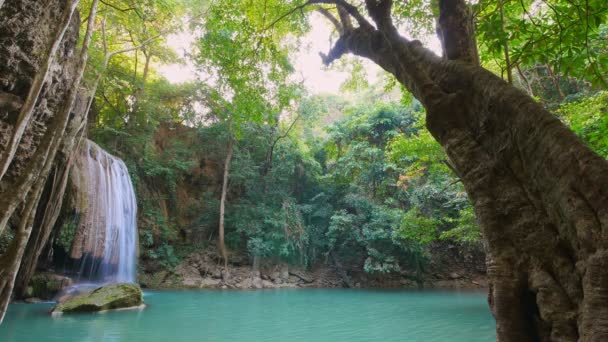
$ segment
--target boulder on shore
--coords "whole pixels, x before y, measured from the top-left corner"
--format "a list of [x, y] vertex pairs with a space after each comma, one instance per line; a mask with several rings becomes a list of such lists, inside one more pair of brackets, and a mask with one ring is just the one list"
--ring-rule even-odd
[[120, 309], [133, 308], [139, 307], [143, 305], [143, 294], [140, 288], [137, 284], [123, 283], [116, 283], [103, 286], [98, 288], [87, 294], [83, 294], [67, 299], [53, 308], [52, 313], [95, 312]]

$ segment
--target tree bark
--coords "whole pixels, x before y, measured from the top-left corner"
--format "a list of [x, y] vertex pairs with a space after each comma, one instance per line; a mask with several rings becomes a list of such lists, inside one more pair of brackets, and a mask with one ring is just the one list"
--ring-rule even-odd
[[224, 227], [225, 209], [225, 205], [229, 178], [229, 174], [230, 164], [232, 159], [233, 151], [234, 139], [230, 136], [227, 148], [227, 152], [224, 164], [223, 179], [221, 196], [220, 203], [219, 231], [219, 248], [223, 259], [224, 265], [224, 269], [226, 270], [228, 266], [228, 259], [227, 250], [225, 244], [225, 231]]
[[[588, 149], [582, 141], [554, 116], [528, 96], [488, 71], [470, 62], [470, 58], [452, 57], [440, 58], [417, 42], [400, 37], [395, 28], [386, 24], [377, 26], [363, 25], [345, 32], [323, 61], [329, 63], [349, 52], [370, 59], [395, 76], [425, 106], [427, 128], [444, 149], [474, 204], [488, 251], [487, 261], [490, 284], [489, 302], [496, 319], [498, 341], [608, 341], [608, 250], [608, 162]], [[466, 25], [444, 26], [441, 31], [458, 35]], [[441, 0], [448, 2], [465, 4], [463, 0]], [[470, 56], [467, 51], [461, 51], [461, 56]]]

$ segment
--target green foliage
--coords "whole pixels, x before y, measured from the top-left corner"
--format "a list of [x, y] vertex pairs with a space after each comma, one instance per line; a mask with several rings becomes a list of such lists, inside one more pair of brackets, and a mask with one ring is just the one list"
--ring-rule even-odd
[[165, 268], [172, 268], [178, 265], [181, 260], [175, 255], [175, 251], [173, 246], [167, 243], [163, 243], [157, 248], [152, 250], [148, 250], [148, 257], [154, 260], [158, 260], [160, 265]]
[[[445, 191], [446, 186], [455, 179], [446, 165], [446, 157], [440, 147], [423, 127], [422, 114], [417, 112], [418, 107], [415, 102], [409, 105], [378, 103], [344, 108], [348, 115], [328, 128], [329, 135], [323, 148], [327, 152], [322, 160], [325, 164], [322, 187], [333, 196], [321, 202], [326, 209], [330, 203], [334, 214], [322, 212], [323, 216], [328, 217], [327, 226], [328, 249], [355, 268], [360, 267], [369, 273], [385, 273], [398, 272], [405, 268], [413, 268], [417, 274], [423, 270], [427, 257], [426, 246], [437, 240], [443, 230], [454, 228], [449, 218], [458, 218], [458, 211], [468, 203], [462, 191]], [[311, 212], [316, 207], [312, 203]]]
[[590, 148], [605, 158], [608, 158], [608, 91], [601, 91], [593, 95], [581, 99], [577, 101], [563, 104], [558, 111], [558, 115], [569, 125], [571, 129], [585, 141]]
[[400, 181], [402, 186], [407, 186], [407, 180], [419, 177], [425, 173], [432, 176], [450, 173], [449, 169], [445, 163], [447, 158], [442, 148], [439, 144], [424, 127], [423, 113], [417, 113], [415, 116], [417, 121], [414, 126], [415, 132], [409, 135], [399, 135], [390, 141], [389, 150], [389, 157], [394, 163], [407, 165], [404, 176]]
[[1, 255], [5, 254], [8, 248], [13, 240], [14, 236], [14, 233], [12, 229], [5, 229], [0, 236], [0, 255]]
[[144, 223], [145, 227], [140, 227], [139, 232], [139, 239], [142, 246], [145, 247], [145, 257], [158, 261], [161, 266], [165, 268], [171, 268], [176, 266], [180, 261], [176, 254], [173, 244], [175, 243], [177, 237], [175, 228], [160, 211], [158, 208], [148, 201], [144, 203], [142, 210], [143, 218], [139, 221]]
[[360, 60], [355, 60], [348, 65], [351, 67], [350, 73], [350, 77], [340, 86], [341, 91], [346, 92], [350, 91], [351, 92], [357, 93], [369, 87], [369, 84], [367, 78], [367, 74], [365, 70], [363, 65]]
[[401, 224], [397, 232], [403, 237], [410, 240], [419, 242], [423, 244], [427, 244], [437, 239], [438, 235], [438, 227], [441, 223], [438, 219], [425, 217], [420, 211], [419, 208], [414, 206], [403, 215]]
[[473, 206], [469, 206], [459, 211], [458, 217], [454, 218], [447, 218], [447, 221], [455, 224], [455, 227], [449, 230], [442, 232], [440, 238], [443, 239], [451, 240], [468, 245], [474, 245], [478, 243], [481, 237], [478, 223]]
[[250, 122], [277, 121], [276, 116], [289, 107], [301, 91], [298, 85], [289, 81], [288, 76], [294, 71], [289, 58], [289, 53], [295, 49], [294, 44], [283, 38], [288, 34], [300, 34], [304, 28], [304, 21], [300, 20], [281, 21], [271, 24], [270, 19], [291, 8], [294, 4], [276, 0], [270, 0], [265, 2], [217, 1], [210, 3], [204, 21], [198, 24], [205, 31], [198, 39], [198, 53], [195, 57], [197, 66], [218, 84], [211, 93], [211, 106], [219, 118], [231, 123], [237, 137], [242, 133], [242, 126]]
[[55, 244], [60, 247], [65, 251], [70, 251], [72, 246], [73, 239], [75, 235], [77, 227], [78, 217], [74, 217], [67, 220], [59, 230], [59, 234], [55, 240]]
[[[351, 75], [341, 88], [351, 96], [307, 96], [301, 86], [294, 81], [293, 57], [301, 47], [300, 38], [309, 28], [307, 14], [315, 8], [310, 6], [276, 21], [305, 0], [231, 1], [146, 1], [136, 3], [120, 1], [104, 6], [97, 27], [105, 20], [106, 33], [96, 32], [85, 82], [89, 87], [101, 73], [102, 77], [90, 116], [91, 137], [126, 161], [138, 192], [140, 215], [140, 240], [145, 256], [168, 268], [175, 266], [183, 255], [215, 239], [218, 220], [219, 197], [212, 187], [201, 188], [198, 196], [186, 211], [193, 219], [193, 227], [182, 227], [167, 212], [176, 209], [178, 187], [195, 165], [196, 156], [203, 156], [210, 165], [223, 165], [229, 140], [235, 142], [226, 203], [226, 239], [230, 248], [256, 258], [285, 261], [308, 266], [334, 257], [348, 268], [373, 273], [396, 273], [414, 269], [419, 279], [429, 256], [429, 246], [442, 240], [479, 247], [480, 232], [475, 213], [444, 152], [425, 127], [423, 107], [391, 76], [384, 75], [384, 87], [369, 83], [364, 65], [356, 58], [345, 59], [340, 67]], [[515, 84], [538, 98], [548, 108], [559, 108], [558, 114], [591, 148], [608, 158], [608, 92], [600, 90], [608, 73], [607, 10], [604, 0], [502, 1], [502, 16], [498, 1], [481, 0], [471, 5], [476, 17], [478, 41], [483, 65], [504, 76], [508, 68], [515, 74]], [[189, 56], [204, 80], [173, 85], [156, 73], [155, 66], [178, 59], [167, 46], [166, 35], [182, 27], [185, 13], [197, 41]], [[394, 1], [393, 21], [413, 35], [423, 37], [434, 32], [437, 10], [435, 1]], [[197, 128], [191, 139], [202, 144], [185, 144], [177, 138], [159, 147], [155, 142], [160, 124], [182, 124]], [[104, 70], [104, 41], [109, 52], [135, 46], [159, 34], [158, 38], [138, 49], [115, 56]], [[67, 250], [74, 227], [65, 226], [59, 241]], [[505, 45], [509, 47], [511, 64], [506, 66]], [[169, 208], [160, 207], [158, 194], [164, 198]], [[85, 13], [91, 1], [81, 2]]]
[[403, 264], [407, 262], [407, 258], [411, 257], [407, 243], [395, 235], [401, 213], [397, 210], [374, 204], [363, 196], [351, 194], [344, 198], [342, 205], [348, 208], [336, 211], [330, 218], [330, 223], [326, 235], [329, 240], [330, 249], [339, 255], [341, 259], [353, 264], [361, 262], [361, 258], [365, 258], [362, 267], [365, 271], [372, 273], [387, 273], [400, 271]]
[[608, 10], [604, 0], [556, 0], [537, 2], [531, 0], [517, 1], [502, 1], [503, 16], [498, 1], [480, 1], [472, 6], [478, 17], [477, 24], [478, 41], [481, 47], [481, 57], [486, 64], [492, 61], [499, 65], [503, 72], [507, 68], [504, 57], [504, 44], [509, 45], [511, 66], [532, 67], [536, 64], [549, 65], [555, 74], [583, 78], [596, 84], [606, 86], [605, 76], [608, 70], [608, 58], [603, 40], [605, 36], [605, 24], [608, 17]]

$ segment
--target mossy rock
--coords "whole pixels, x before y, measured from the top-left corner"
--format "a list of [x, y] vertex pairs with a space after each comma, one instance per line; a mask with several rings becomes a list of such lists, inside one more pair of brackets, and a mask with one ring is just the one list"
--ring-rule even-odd
[[32, 278], [25, 292], [25, 298], [35, 297], [45, 300], [53, 299], [62, 289], [71, 285], [72, 281], [70, 278], [52, 273], [37, 273]]
[[123, 283], [117, 283], [104, 286], [96, 289], [91, 293], [80, 295], [70, 298], [54, 307], [52, 311], [54, 313], [92, 312], [138, 307], [143, 305], [143, 294], [139, 286], [135, 284]]

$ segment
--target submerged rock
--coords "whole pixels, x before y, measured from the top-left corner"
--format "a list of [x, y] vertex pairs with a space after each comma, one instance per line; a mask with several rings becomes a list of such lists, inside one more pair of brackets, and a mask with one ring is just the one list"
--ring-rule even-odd
[[36, 297], [32, 297], [30, 298], [26, 298], [24, 301], [29, 304], [36, 304], [41, 303], [44, 301], [41, 299]]
[[143, 305], [143, 294], [139, 286], [135, 284], [125, 283], [118, 283], [104, 286], [96, 289], [90, 293], [75, 296], [67, 299], [53, 308], [52, 313], [93, 312], [139, 307]]

